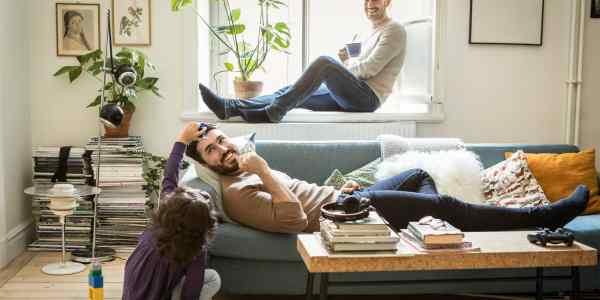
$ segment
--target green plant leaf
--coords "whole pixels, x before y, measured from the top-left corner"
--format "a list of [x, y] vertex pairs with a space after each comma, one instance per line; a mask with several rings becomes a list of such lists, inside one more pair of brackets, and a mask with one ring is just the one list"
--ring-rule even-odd
[[157, 96], [161, 98], [165, 98], [159, 93], [159, 89], [155, 86], [151, 88], [151, 91]]
[[95, 75], [99, 74], [102, 70], [101, 69], [103, 62], [104, 61], [96, 61], [87, 68], [88, 73], [89, 72], [91, 72]]
[[276, 31], [290, 38], [291, 36], [290, 30], [288, 24], [287, 24], [283, 22], [277, 22], [274, 27]]
[[241, 9], [237, 8], [239, 9], [235, 9], [231, 10], [231, 16], [232, 20], [234, 23], [238, 21], [240, 19], [241, 13]]
[[172, 11], [178, 11], [184, 7], [185, 6], [192, 4], [193, 1], [191, 0], [171, 0], [171, 7]]
[[216, 31], [232, 35], [237, 35], [242, 34], [245, 30], [246, 28], [244, 24], [233, 24], [235, 25], [222, 26], [218, 27], [218, 30]]
[[101, 101], [101, 97], [99, 94], [95, 99], [95, 100], [90, 103], [86, 108], [88, 108], [100, 105]]
[[96, 60], [102, 57], [102, 50], [98, 49], [98, 50], [93, 51], [76, 57], [80, 64], [85, 64], [91, 59]]
[[225, 61], [224, 65], [227, 70], [228, 71], [230, 72], [234, 70], [234, 65], [232, 63], [226, 62]]
[[136, 86], [137, 86], [143, 89], [150, 89], [153, 87], [154, 87], [158, 80], [158, 78], [152, 77], [147, 77], [145, 78], [136, 82]]
[[60, 68], [58, 71], [53, 74], [53, 76], [59, 76], [63, 74], [68, 73], [76, 69], [80, 68], [80, 66], [67, 66]]
[[69, 72], [69, 78], [70, 82], [73, 82], [75, 80], [81, 75], [82, 71], [82, 67], [79, 67], [70, 71]]

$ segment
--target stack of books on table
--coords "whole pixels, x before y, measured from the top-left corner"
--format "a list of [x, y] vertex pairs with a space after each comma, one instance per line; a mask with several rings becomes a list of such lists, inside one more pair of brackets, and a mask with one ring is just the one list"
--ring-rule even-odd
[[140, 136], [132, 136], [125, 138], [103, 138], [100, 150], [100, 174], [99, 179], [96, 173], [98, 164], [98, 137], [93, 137], [89, 141], [85, 149], [94, 151], [91, 155], [92, 169], [95, 179], [99, 181], [99, 186], [102, 190], [97, 201], [97, 218], [96, 237], [97, 245], [109, 247], [119, 251], [132, 251], [137, 244], [138, 239], [149, 224], [149, 220], [146, 210], [148, 199], [142, 187], [145, 183], [143, 176], [143, 142]]
[[355, 221], [345, 222], [336, 222], [329, 220], [322, 220], [320, 225], [321, 229], [321, 239], [330, 250], [334, 252], [338, 252], [377, 251], [396, 251], [399, 237], [376, 212], [371, 211], [368, 218]]
[[446, 222], [445, 221], [443, 226], [433, 226], [429, 224], [421, 224], [418, 222], [409, 222], [407, 229], [402, 229], [400, 234], [402, 241], [414, 250], [420, 253], [436, 253], [459, 252], [471, 252], [480, 251], [480, 248], [476, 247], [470, 242], [464, 240], [464, 233], [459, 229]]
[[[58, 218], [48, 207], [49, 199], [43, 196], [32, 196], [32, 211], [35, 227], [35, 237], [33, 242], [28, 245], [28, 249], [32, 251], [61, 251], [61, 225]], [[74, 214], [65, 217], [65, 245], [67, 250], [82, 249], [91, 244], [91, 227], [93, 216], [93, 196], [87, 196], [78, 200], [78, 207], [74, 210]], [[33, 171], [33, 184], [40, 187], [53, 185], [52, 179], [59, 167], [59, 161], [60, 147], [32, 147]], [[91, 175], [87, 174], [84, 169], [84, 161], [82, 157], [85, 151], [83, 147], [71, 147], [67, 162], [66, 178], [68, 183], [73, 184], [77, 187], [86, 183], [91, 179]]]

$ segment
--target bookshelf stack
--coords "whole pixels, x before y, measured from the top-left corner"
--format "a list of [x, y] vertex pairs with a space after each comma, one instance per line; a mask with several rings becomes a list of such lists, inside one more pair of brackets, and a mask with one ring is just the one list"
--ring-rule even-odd
[[97, 246], [103, 246], [112, 248], [118, 251], [132, 251], [135, 247], [140, 236], [149, 223], [149, 219], [146, 212], [146, 205], [149, 200], [142, 188], [145, 183], [143, 176], [143, 139], [139, 136], [132, 136], [125, 138], [102, 138], [102, 142], [100, 154], [100, 178], [96, 173], [98, 162], [98, 138], [94, 137], [89, 140], [86, 146], [86, 150], [93, 150], [91, 157], [93, 171], [102, 191], [97, 200], [97, 217], [96, 238]]
[[[35, 237], [33, 242], [28, 245], [28, 249], [32, 251], [61, 251], [61, 225], [58, 217], [51, 212], [48, 207], [49, 201], [48, 197], [32, 196], [32, 212], [35, 229]], [[68, 251], [84, 248], [90, 246], [93, 214], [93, 195], [78, 200], [78, 206], [75, 210], [73, 215], [65, 217], [65, 244]], [[33, 169], [33, 183], [37, 186], [49, 186], [53, 184], [52, 179], [59, 166], [60, 147], [32, 147]], [[86, 184], [92, 176], [85, 171], [83, 156], [85, 149], [80, 147], [71, 147], [69, 154], [66, 173], [67, 182], [76, 186]]]

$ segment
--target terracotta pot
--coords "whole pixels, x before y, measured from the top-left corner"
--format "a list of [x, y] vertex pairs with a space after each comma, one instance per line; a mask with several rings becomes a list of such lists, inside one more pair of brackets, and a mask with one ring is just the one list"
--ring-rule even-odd
[[121, 138], [128, 137], [129, 135], [129, 131], [130, 123], [133, 113], [132, 111], [126, 110], [124, 108], [124, 116], [120, 127], [116, 128], [112, 128], [105, 126], [104, 125], [105, 131], [104, 137], [109, 138]]
[[263, 82], [259, 81], [246, 81], [235, 79], [234, 82], [234, 88], [236, 97], [243, 99], [253, 98], [260, 95], [262, 91], [263, 87]]

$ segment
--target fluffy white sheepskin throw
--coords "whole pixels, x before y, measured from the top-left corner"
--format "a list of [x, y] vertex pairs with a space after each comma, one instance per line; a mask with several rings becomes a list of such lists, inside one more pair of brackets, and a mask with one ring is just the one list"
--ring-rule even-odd
[[434, 180], [439, 194], [446, 194], [467, 202], [472, 203], [482, 204], [485, 198], [482, 191], [481, 172], [483, 168], [478, 156], [474, 152], [463, 150], [449, 150], [447, 151], [435, 151], [431, 152], [409, 151], [402, 154], [395, 155], [383, 161], [379, 166], [375, 176], [379, 180], [384, 179], [399, 174], [404, 171], [417, 168], [422, 169], [429, 173]]

